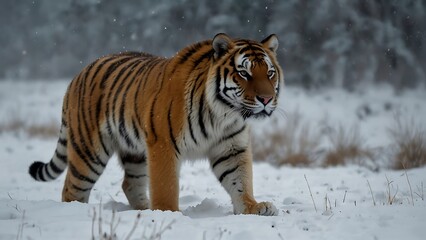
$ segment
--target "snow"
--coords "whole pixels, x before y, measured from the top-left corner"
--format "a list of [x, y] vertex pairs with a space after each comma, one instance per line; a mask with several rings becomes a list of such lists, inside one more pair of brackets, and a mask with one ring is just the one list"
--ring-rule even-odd
[[[286, 166], [277, 168], [266, 163], [254, 163], [254, 197], [259, 201], [272, 201], [279, 210], [279, 216], [269, 217], [249, 215], [233, 215], [230, 198], [215, 178], [205, 160], [183, 164], [180, 180], [180, 212], [142, 211], [131, 210], [121, 189], [123, 174], [115, 157], [110, 162], [93, 190], [88, 205], [76, 202], [64, 203], [60, 202], [64, 175], [52, 182], [44, 183], [33, 181], [27, 172], [28, 166], [35, 160], [47, 161], [53, 153], [56, 143], [56, 138], [29, 137], [24, 131], [0, 131], [0, 239], [90, 239], [93, 235], [98, 239], [105, 232], [110, 235], [112, 226], [118, 239], [126, 239], [136, 222], [139, 212], [141, 216], [130, 239], [163, 239], [386, 239], [423, 239], [426, 234], [426, 202], [424, 198], [426, 179], [426, 168], [411, 169], [406, 172], [381, 168], [378, 172], [363, 167], [353, 165], [329, 168], [297, 168]], [[388, 87], [373, 87], [363, 92], [348, 93], [338, 89], [321, 90], [317, 92], [288, 87], [284, 92], [283, 107], [288, 118], [297, 110], [303, 116], [302, 120], [315, 124], [321, 122], [326, 118], [329, 125], [358, 126], [361, 136], [366, 139], [366, 144], [376, 147], [387, 147], [390, 141], [386, 129], [392, 126], [395, 112], [402, 112], [405, 120], [414, 119], [419, 125], [426, 121], [425, 95], [417, 90], [396, 94]], [[59, 122], [62, 98], [67, 86], [67, 81], [47, 82], [22, 82], [6, 81], [0, 83], [0, 125], [14, 119], [22, 119], [26, 124]], [[268, 123], [259, 124], [255, 132], [268, 127]], [[371, 112], [367, 113], [360, 110], [366, 103]], [[286, 118], [280, 114], [278, 124], [284, 124]], [[316, 211], [308, 187], [308, 183], [315, 203]], [[100, 225], [103, 233], [98, 234]], [[385, 108], [390, 104], [391, 110]]]

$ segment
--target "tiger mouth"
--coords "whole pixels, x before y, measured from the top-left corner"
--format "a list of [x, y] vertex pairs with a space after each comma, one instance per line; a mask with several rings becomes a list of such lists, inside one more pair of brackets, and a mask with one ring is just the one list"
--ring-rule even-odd
[[241, 113], [244, 119], [253, 118], [257, 119], [259, 118], [263, 118], [270, 117], [272, 114], [274, 110], [272, 110], [268, 113], [265, 108], [262, 111], [258, 112], [254, 112], [253, 109], [243, 108], [242, 110], [241, 108]]
[[273, 111], [271, 111], [268, 113], [265, 109], [260, 112], [255, 114], [254, 113], [252, 117], [257, 118], [261, 118], [270, 117]]

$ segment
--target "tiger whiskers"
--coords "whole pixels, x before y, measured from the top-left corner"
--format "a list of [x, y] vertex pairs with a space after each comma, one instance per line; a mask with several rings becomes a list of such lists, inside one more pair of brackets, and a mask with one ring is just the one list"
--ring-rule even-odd
[[278, 106], [279, 107], [276, 107], [275, 111], [277, 114], [275, 115], [282, 117], [286, 120], [288, 120], [288, 118], [287, 111], [282, 108]]
[[242, 114], [244, 119], [245, 119], [249, 118], [252, 113], [251, 111], [244, 108], [243, 110], [242, 108], [242, 113], [244, 114]]

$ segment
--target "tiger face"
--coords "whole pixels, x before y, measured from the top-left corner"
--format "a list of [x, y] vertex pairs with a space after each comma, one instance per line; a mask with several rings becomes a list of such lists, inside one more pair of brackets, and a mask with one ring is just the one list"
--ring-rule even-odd
[[282, 71], [276, 60], [276, 51], [278, 47], [278, 40], [275, 35], [271, 35], [259, 43], [254, 41], [242, 40], [233, 41], [223, 34], [218, 34], [213, 40], [214, 55], [217, 66], [216, 75], [216, 90], [217, 98], [231, 108], [240, 113], [244, 119], [253, 118], [261, 118], [269, 116], [273, 113], [277, 106], [280, 85], [283, 80], [283, 76]]

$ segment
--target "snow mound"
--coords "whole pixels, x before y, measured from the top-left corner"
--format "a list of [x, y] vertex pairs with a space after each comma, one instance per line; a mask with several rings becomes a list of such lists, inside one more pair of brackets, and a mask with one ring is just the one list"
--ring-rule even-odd
[[228, 209], [225, 208], [220, 206], [215, 200], [206, 198], [201, 203], [194, 206], [189, 207], [183, 211], [183, 214], [192, 218], [197, 218], [216, 217], [222, 217], [231, 214]]

